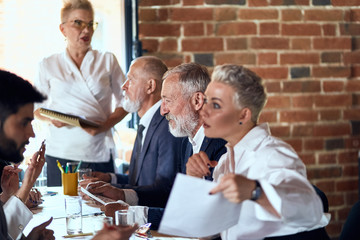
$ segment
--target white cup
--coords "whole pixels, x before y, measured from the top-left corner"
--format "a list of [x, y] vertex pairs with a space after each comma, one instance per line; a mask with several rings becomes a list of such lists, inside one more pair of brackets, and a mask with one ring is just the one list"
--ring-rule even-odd
[[82, 206], [81, 197], [79, 196], [66, 196], [65, 199], [65, 206], [66, 220], [66, 224], [67, 234], [75, 234], [82, 233]]
[[126, 226], [131, 225], [131, 226], [135, 224], [135, 215], [134, 211], [127, 209], [129, 210], [117, 210], [115, 213], [115, 224], [118, 226]]

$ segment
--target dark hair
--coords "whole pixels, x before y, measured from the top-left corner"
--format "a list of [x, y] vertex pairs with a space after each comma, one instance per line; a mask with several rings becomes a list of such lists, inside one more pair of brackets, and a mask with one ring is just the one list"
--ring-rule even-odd
[[37, 90], [31, 85], [31, 83], [16, 75], [12, 73], [6, 71], [0, 70], [0, 120], [2, 125], [9, 115], [14, 114], [18, 112], [19, 108], [29, 103], [40, 102], [44, 101], [47, 98], [44, 96]]

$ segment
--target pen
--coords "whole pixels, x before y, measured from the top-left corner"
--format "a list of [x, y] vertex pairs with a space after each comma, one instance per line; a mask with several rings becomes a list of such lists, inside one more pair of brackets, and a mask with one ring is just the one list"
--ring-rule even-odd
[[61, 172], [62, 173], [64, 173], [64, 171], [59, 161], [57, 159], [56, 162], [57, 160], [57, 165], [59, 169]]
[[40, 158], [40, 156], [44, 148], [45, 144], [45, 139], [43, 140], [38, 152], [37, 159], [36, 161], [39, 162]]
[[82, 236], [90, 236], [94, 234], [92, 233], [78, 233], [80, 234], [75, 234], [63, 236], [65, 238], [70, 238]]
[[74, 173], [77, 172], [78, 168], [79, 169], [82, 162], [81, 160], [78, 165], [76, 167], [74, 171]]

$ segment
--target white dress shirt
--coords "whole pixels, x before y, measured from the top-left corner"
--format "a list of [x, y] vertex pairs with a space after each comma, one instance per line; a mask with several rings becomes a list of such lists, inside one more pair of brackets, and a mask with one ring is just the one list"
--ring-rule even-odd
[[[106, 121], [115, 108], [121, 107], [122, 95], [121, 86], [126, 79], [114, 55], [110, 53], [104, 53], [90, 49], [85, 56], [79, 70], [70, 57], [67, 51], [63, 53], [53, 55], [43, 60], [39, 66], [39, 75], [34, 84], [39, 91], [48, 96], [48, 99], [42, 103], [36, 104], [35, 109], [43, 107], [62, 112], [81, 116], [94, 121]], [[107, 162], [110, 157], [110, 149], [114, 147], [111, 131], [103, 132], [96, 135], [92, 136], [82, 129], [78, 127], [68, 126], [57, 128], [51, 124], [49, 127], [49, 135], [47, 139], [46, 153], [51, 156], [78, 161], [82, 160], [85, 162]]]
[[3, 206], [5, 216], [9, 235], [12, 239], [20, 239], [22, 235], [22, 233], [27, 224], [29, 223], [33, 216], [32, 212], [28, 209], [28, 208], [21, 200], [14, 196], [12, 196]]
[[192, 144], [193, 152], [193, 154], [199, 153], [201, 148], [201, 146], [203, 142], [205, 137], [204, 130], [203, 126], [202, 125], [196, 133], [194, 137], [195, 138], [192, 138], [188, 137], [189, 142]]
[[324, 215], [322, 203], [312, 186], [307, 179], [305, 166], [291, 146], [284, 142], [270, 135], [268, 124], [264, 123], [254, 128], [234, 146], [227, 145], [227, 152], [221, 158], [214, 171], [214, 181], [219, 181], [222, 176], [228, 173], [234, 173], [243, 175], [250, 179], [258, 180], [264, 192], [272, 205], [282, 218], [278, 218], [271, 214], [254, 201], [247, 200], [241, 203], [242, 205], [238, 224], [221, 233], [222, 240], [231, 239], [262, 239], [268, 236], [277, 236], [293, 234], [322, 227], [327, 225], [329, 221], [329, 216]]

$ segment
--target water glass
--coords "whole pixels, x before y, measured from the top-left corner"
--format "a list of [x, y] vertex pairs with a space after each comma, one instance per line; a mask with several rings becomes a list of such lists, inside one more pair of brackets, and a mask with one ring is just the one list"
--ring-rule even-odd
[[134, 212], [135, 216], [135, 223], [139, 225], [137, 226], [141, 226], [147, 223], [148, 209], [150, 208], [146, 206], [129, 206], [129, 210], [132, 210]]
[[77, 196], [68, 196], [66, 197], [65, 198], [65, 206], [66, 220], [66, 224], [67, 234], [75, 234], [82, 233], [82, 204], [81, 197]]
[[135, 214], [133, 210], [131, 210], [127, 209], [129, 210], [117, 210], [115, 213], [115, 224], [118, 226], [126, 226], [131, 225], [131, 226], [135, 224]]
[[79, 169], [78, 170], [78, 178], [79, 182], [85, 179], [82, 177], [85, 175], [89, 177], [93, 176], [92, 175], [92, 169], [90, 168], [81, 168]]
[[96, 216], [98, 217], [94, 217], [93, 221], [94, 225], [93, 231], [94, 235], [103, 228], [104, 224], [111, 225], [113, 225], [113, 219], [112, 217], [104, 216]]

